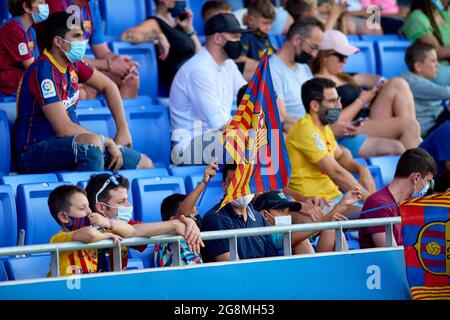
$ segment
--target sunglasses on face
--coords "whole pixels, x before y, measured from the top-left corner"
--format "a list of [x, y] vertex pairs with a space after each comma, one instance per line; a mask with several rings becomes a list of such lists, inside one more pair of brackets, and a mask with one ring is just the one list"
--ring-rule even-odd
[[336, 52], [335, 51], [332, 55], [338, 58], [340, 60], [338, 61], [342, 63], [345, 62], [348, 58], [348, 56], [346, 56]]

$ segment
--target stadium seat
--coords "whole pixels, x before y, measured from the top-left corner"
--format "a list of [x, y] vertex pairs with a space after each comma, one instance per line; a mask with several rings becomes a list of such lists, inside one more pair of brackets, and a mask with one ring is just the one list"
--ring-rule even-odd
[[1, 103], [6, 102], [15, 102], [16, 100], [16, 96], [2, 96], [1, 98], [0, 96], [0, 101]]
[[[203, 194], [199, 198], [196, 205], [198, 212], [202, 216], [208, 212], [212, 208], [220, 202], [224, 195], [224, 192], [222, 186], [222, 175], [219, 174], [209, 181]], [[203, 174], [199, 175], [191, 175], [187, 177], [186, 188], [187, 193], [189, 193], [201, 182], [203, 178]]]
[[136, 259], [141, 259], [143, 263], [144, 268], [153, 268], [154, 266], [154, 244], [149, 244], [146, 249], [142, 252], [139, 251], [132, 248], [129, 248], [129, 258]]
[[206, 165], [202, 165], [184, 166], [178, 166], [172, 165], [169, 167], [169, 171], [170, 175], [175, 176], [181, 177], [185, 180], [185, 184], [187, 181], [187, 177], [191, 175], [198, 175], [203, 174], [205, 170], [207, 167]]
[[204, 21], [202, 15], [202, 7], [206, 0], [188, 0], [188, 5], [187, 7], [192, 10], [194, 19], [193, 20], [193, 26], [197, 33], [201, 36], [205, 34], [204, 27], [205, 29]]
[[99, 1], [101, 14], [103, 19], [105, 22], [105, 34], [110, 35], [120, 36], [122, 32], [129, 28], [137, 25], [144, 21], [146, 17], [146, 5], [145, 0], [126, 0], [126, 6], [124, 6], [124, 2], [115, 0], [103, 0]]
[[279, 50], [281, 46], [279, 41], [279, 37], [277, 35], [273, 34], [269, 34], [268, 37], [269, 40], [273, 46], [276, 50]]
[[139, 96], [133, 99], [123, 99], [123, 103], [125, 108], [132, 107], [151, 106], [153, 103], [153, 101], [151, 97], [147, 96]]
[[[381, 171], [379, 167], [375, 165], [369, 165], [365, 159], [361, 158], [355, 158], [354, 160], [358, 162], [360, 164], [368, 168], [370, 172], [371, 173], [375, 183], [377, 191], [383, 188], [384, 186], [382, 178]], [[359, 175], [355, 174], [352, 175], [356, 178], [354, 179], [359, 179]]]
[[91, 175], [104, 173], [111, 174], [111, 172], [107, 171], [82, 171], [80, 172], [74, 171], [70, 172], [60, 172], [56, 173], [57, 178], [58, 176], [58, 181], [63, 182], [63, 181], [75, 185], [82, 181], [86, 181], [87, 182], [90, 178]]
[[0, 175], [8, 175], [10, 171], [11, 159], [11, 149], [10, 130], [6, 112], [0, 110], [0, 154], [2, 159], [0, 161]]
[[156, 9], [155, 2], [154, 0], [145, 0], [146, 8], [146, 17], [150, 17], [154, 15]]
[[132, 184], [134, 212], [134, 219], [139, 221], [148, 222], [157, 222], [161, 221], [160, 208], [161, 203], [164, 198], [175, 193], [185, 194], [186, 192], [183, 179], [180, 177], [163, 177], [159, 178], [145, 178], [135, 179]]
[[2, 25], [8, 20], [12, 17], [8, 10], [8, 1], [6, 0], [1, 0], [0, 3], [0, 26]]
[[127, 107], [125, 111], [131, 135], [133, 138], [133, 148], [149, 156], [152, 160], [156, 167], [168, 167], [170, 163], [171, 142], [170, 137], [171, 136], [170, 129], [169, 115], [167, 108], [161, 106], [153, 105], [151, 106]]
[[407, 40], [398, 40], [396, 41], [379, 41], [375, 43], [375, 47], [377, 63], [379, 68], [377, 73], [387, 78], [391, 78], [396, 76], [400, 76], [404, 72], [408, 70], [405, 60], [405, 52], [407, 47], [411, 45], [411, 42]]
[[347, 240], [347, 245], [349, 250], [355, 250], [360, 249], [360, 244], [358, 240]]
[[6, 114], [6, 115], [9, 125], [10, 130], [12, 133], [12, 129], [16, 119], [16, 102], [15, 97], [7, 97], [3, 97], [3, 99], [8, 100], [8, 98], [12, 98], [12, 101], [6, 101], [0, 102], [0, 111], [3, 110]]
[[232, 11], [235, 11], [241, 9], [245, 7], [244, 5], [244, 1], [242, 0], [225, 0], [225, 2], [226, 2], [232, 7]]
[[0, 260], [0, 282], [5, 281], [9, 280], [8, 279], [7, 273], [2, 260]]
[[114, 137], [116, 133], [116, 128], [113, 116], [108, 108], [84, 108], [82, 109], [77, 109], [76, 111], [80, 125], [89, 130], [98, 134], [102, 134], [108, 137]]
[[58, 232], [61, 231], [61, 227], [53, 218], [50, 213], [47, 202], [50, 192], [57, 187], [67, 183], [62, 182], [57, 183], [42, 183], [19, 185], [17, 192], [17, 216], [19, 229], [23, 229], [25, 232], [25, 245], [49, 243], [51, 237]]
[[346, 35], [347, 39], [350, 41], [360, 41], [361, 39], [361, 37], [360, 36], [355, 34], [350, 34], [352, 35]]
[[56, 175], [52, 173], [47, 173], [43, 174], [28, 174], [12, 175], [0, 177], [0, 184], [10, 185], [15, 195], [17, 192], [18, 186], [22, 184], [45, 183], [49, 183], [58, 182], [58, 179]]
[[151, 43], [147, 43], [135, 45], [124, 42], [112, 42], [112, 48], [115, 53], [119, 55], [128, 55], [132, 57], [134, 61], [137, 61], [140, 65], [139, 71], [140, 81], [139, 95], [147, 95], [155, 99], [158, 95], [158, 76], [157, 59], [154, 45]]
[[382, 177], [382, 181], [384, 186], [392, 182], [396, 169], [397, 163], [400, 157], [398, 156], [382, 156], [380, 157], [372, 157], [368, 158], [369, 163], [372, 165], [378, 166], [380, 168]]
[[13, 191], [11, 186], [5, 185], [0, 185], [0, 248], [2, 247], [13, 246], [17, 245], [17, 219], [15, 199]]
[[25, 257], [17, 258], [9, 258], [4, 262], [5, 266], [8, 276], [9, 280], [21, 280], [42, 278], [46, 278], [48, 273], [50, 270], [50, 264], [51, 258], [50, 254], [39, 254]]
[[79, 100], [77, 108], [100, 108], [103, 106], [101, 101], [97, 99], [93, 99], [95, 100]]
[[131, 205], [132, 203], [133, 205], [133, 195], [131, 186], [134, 179], [143, 178], [158, 178], [170, 176], [166, 168], [155, 168], [153, 169], [146, 169], [138, 170], [140, 169], [128, 170], [119, 170], [118, 173], [126, 177], [129, 181], [130, 187], [128, 191], [128, 199]]
[[399, 35], [393, 34], [389, 34], [385, 35], [362, 35], [360, 36], [361, 40], [366, 41], [371, 41], [375, 42], [382, 41], [395, 41], [400, 39]]
[[377, 72], [375, 54], [374, 47], [374, 43], [370, 41], [351, 41], [351, 43], [360, 49], [360, 52], [356, 54], [349, 57], [347, 62], [344, 68], [345, 72], [350, 73], [361, 73], [376, 74]]
[[137, 258], [132, 258], [134, 259], [129, 259], [128, 261], [126, 270], [135, 270], [144, 269], [143, 261], [141, 259]]

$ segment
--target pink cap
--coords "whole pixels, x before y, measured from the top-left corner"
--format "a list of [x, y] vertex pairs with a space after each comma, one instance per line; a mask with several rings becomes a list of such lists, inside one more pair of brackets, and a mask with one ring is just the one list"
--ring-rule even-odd
[[333, 50], [343, 55], [348, 56], [355, 54], [359, 52], [358, 48], [350, 44], [345, 34], [339, 31], [335, 30], [327, 30], [324, 34], [323, 40], [319, 50]]

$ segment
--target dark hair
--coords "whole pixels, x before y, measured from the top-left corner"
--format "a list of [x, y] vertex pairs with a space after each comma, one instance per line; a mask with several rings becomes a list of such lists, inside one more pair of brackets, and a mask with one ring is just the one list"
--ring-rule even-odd
[[449, 187], [450, 189], [450, 170], [449, 170], [444, 173], [443, 173], [436, 178], [435, 177], [435, 181], [434, 192], [445, 192]]
[[[95, 197], [97, 193], [111, 176], [111, 174], [93, 174], [90, 178], [86, 187], [86, 191], [90, 207], [92, 211], [96, 211], [96, 201]], [[129, 187], [129, 180], [122, 175], [115, 175], [116, 179], [119, 185], [115, 185], [114, 183], [110, 182], [104, 190], [98, 195], [98, 200], [105, 203], [109, 201], [110, 195], [109, 191], [119, 188], [123, 188], [128, 189]]]
[[430, 22], [433, 29], [433, 34], [441, 45], [444, 45], [443, 39], [439, 31], [439, 28], [437, 23], [434, 17], [433, 12], [434, 7], [431, 1], [432, 0], [413, 0], [411, 1], [410, 10], [410, 14], [415, 10], [420, 10], [425, 15], [426, 15]]
[[435, 161], [429, 153], [425, 149], [419, 148], [412, 148], [407, 150], [403, 153], [398, 161], [394, 177], [397, 178], [407, 178], [411, 174], [415, 172], [419, 172], [423, 178], [428, 174], [436, 175], [436, 165]]
[[299, 34], [304, 38], [309, 38], [313, 29], [317, 27], [318, 28], [323, 31], [325, 31], [324, 26], [324, 24], [318, 19], [314, 17], [304, 17], [294, 22], [289, 29], [287, 33], [286, 39], [291, 40], [295, 35]]
[[405, 57], [405, 61], [408, 67], [408, 68], [411, 72], [415, 72], [414, 64], [417, 62], [424, 62], [426, 58], [426, 54], [432, 50], [434, 50], [434, 47], [432, 45], [418, 41], [417, 42], [410, 46], [406, 49]]
[[58, 218], [58, 213], [63, 212], [61, 211], [68, 212], [71, 206], [70, 199], [75, 193], [80, 193], [86, 195], [86, 191], [77, 186], [73, 185], [65, 185], [55, 188], [50, 194], [48, 200], [48, 205], [50, 212], [52, 216], [59, 225], [62, 224]]
[[317, 77], [307, 81], [302, 85], [301, 92], [302, 101], [304, 105], [306, 112], [309, 113], [310, 111], [310, 104], [313, 100], [318, 101], [322, 101], [324, 98], [324, 90], [328, 88], [336, 88], [336, 83], [330, 79]]
[[25, 13], [24, 9], [23, 8], [23, 3], [26, 3], [30, 8], [32, 7], [32, 3], [37, 0], [8, 0], [8, 9], [11, 14], [13, 17], [20, 16]]
[[44, 45], [45, 49], [50, 50], [53, 45], [53, 41], [54, 37], [58, 36], [64, 39], [66, 34], [71, 30], [68, 26], [70, 22], [73, 22], [73, 26], [77, 26], [83, 30], [84, 30], [82, 25], [79, 20], [80, 19], [73, 14], [70, 14], [66, 12], [55, 12], [48, 17], [48, 19], [43, 22], [42, 30], [46, 30], [41, 34]]
[[259, 15], [266, 19], [269, 19], [274, 20], [276, 16], [275, 8], [272, 3], [268, 0], [252, 0], [249, 4], [247, 14], [248, 16], [252, 16]]
[[173, 194], [163, 199], [160, 210], [162, 221], [167, 221], [171, 219], [169, 218], [176, 216], [178, 210], [181, 202], [184, 201], [187, 196], [183, 194]]
[[309, 3], [303, 0], [288, 0], [286, 4], [286, 11], [292, 16], [294, 20], [297, 20], [305, 16], [306, 16], [307, 13], [311, 11], [312, 7]]
[[[222, 1], [212, 0], [204, 3], [202, 7], [201, 13], [204, 20], [206, 22], [208, 16], [208, 20], [210, 17], [222, 11], [231, 11], [231, 6], [227, 3]], [[215, 14], [211, 13], [216, 12]]]
[[239, 105], [243, 98], [248, 87], [248, 84], [246, 84], [242, 86], [239, 90], [237, 94], [237, 104], [239, 107]]
[[225, 182], [227, 175], [228, 171], [232, 171], [231, 170], [235, 171], [237, 169], [237, 165], [234, 163], [230, 164], [228, 163], [223, 166], [222, 181]]

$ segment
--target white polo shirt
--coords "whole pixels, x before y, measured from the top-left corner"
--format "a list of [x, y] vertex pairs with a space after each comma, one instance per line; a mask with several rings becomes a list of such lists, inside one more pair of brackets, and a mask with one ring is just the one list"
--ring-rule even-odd
[[[180, 68], [175, 77], [172, 84], [169, 97], [169, 104], [171, 127], [171, 131], [179, 129], [185, 129], [189, 131], [192, 138], [206, 132], [223, 127], [231, 118], [231, 110], [233, 103], [236, 99], [237, 92], [246, 82], [237, 67], [234, 61], [229, 59], [225, 61], [222, 65], [218, 65], [207, 49], [204, 46], [198, 53], [189, 60]], [[194, 135], [194, 122], [201, 123], [202, 131], [196, 130]]]

